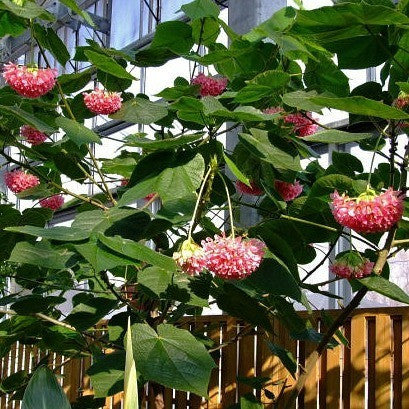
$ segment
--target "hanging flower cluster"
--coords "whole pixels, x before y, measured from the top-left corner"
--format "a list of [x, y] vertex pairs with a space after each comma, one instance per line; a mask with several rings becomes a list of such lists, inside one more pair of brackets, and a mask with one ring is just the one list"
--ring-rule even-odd
[[217, 96], [223, 93], [227, 86], [228, 79], [224, 78], [216, 78], [211, 76], [207, 76], [201, 73], [193, 79], [192, 82], [193, 85], [200, 85], [200, 94], [202, 97], [207, 96]]
[[395, 106], [400, 109], [402, 109], [408, 106], [409, 104], [409, 94], [407, 94], [403, 92], [401, 92], [395, 100], [393, 104]]
[[92, 112], [96, 114], [100, 114], [107, 115], [117, 112], [121, 108], [122, 104], [122, 99], [119, 93], [102, 90], [95, 88], [93, 92], [87, 93], [83, 93], [84, 98], [84, 102], [87, 108]]
[[278, 107], [271, 107], [263, 110], [263, 113], [271, 115], [278, 113], [283, 113], [284, 111], [285, 110], [281, 107], [277, 106]]
[[34, 146], [36, 146], [42, 144], [47, 139], [47, 135], [28, 125], [25, 125], [21, 127], [20, 131], [20, 135], [29, 143]]
[[374, 265], [375, 264], [366, 258], [362, 257], [359, 253], [355, 252], [348, 252], [344, 253], [337, 257], [336, 261], [330, 267], [330, 271], [335, 275], [339, 277], [348, 279], [353, 278], [362, 278], [371, 275]]
[[235, 183], [237, 191], [242, 194], [246, 194], [255, 196], [259, 196], [263, 195], [263, 191], [255, 182], [254, 180], [250, 181], [250, 186], [238, 180]]
[[259, 266], [262, 260], [266, 245], [258, 239], [245, 239], [241, 236], [237, 237], [227, 237], [223, 234], [222, 236], [215, 235], [213, 239], [209, 237], [201, 242], [201, 247], [195, 243], [191, 239], [186, 240], [182, 245], [180, 252], [174, 253], [173, 257], [184, 272], [192, 275], [201, 273], [205, 269], [219, 277], [225, 279], [242, 279], [253, 273]]
[[357, 198], [351, 198], [345, 193], [341, 195], [336, 191], [331, 195], [332, 203], [332, 212], [335, 219], [339, 224], [352, 229], [360, 233], [377, 233], [387, 231], [401, 219], [404, 210], [403, 197], [400, 192], [394, 190], [390, 187], [388, 190], [378, 195], [374, 191], [369, 189]]
[[280, 195], [285, 201], [289, 201], [293, 200], [300, 195], [303, 191], [303, 185], [300, 184], [299, 181], [295, 181], [294, 183], [290, 183], [279, 180], [275, 180], [274, 186], [277, 191]]
[[47, 198], [41, 199], [39, 203], [42, 208], [47, 208], [52, 210], [55, 211], [61, 208], [64, 203], [64, 199], [62, 195], [58, 194], [54, 195]]
[[44, 69], [35, 67], [20, 66], [12, 63], [9, 63], [4, 66], [3, 76], [7, 84], [22, 96], [29, 98], [37, 98], [42, 96], [49, 92], [54, 86], [56, 82], [57, 70], [49, 68]]
[[36, 186], [40, 184], [39, 178], [33, 174], [27, 173], [21, 170], [14, 170], [16, 171], [9, 172], [5, 174], [4, 179], [6, 185], [8, 189], [15, 193], [19, 193]]
[[297, 136], [303, 137], [314, 134], [318, 129], [318, 125], [313, 122], [313, 118], [311, 113], [307, 112], [304, 114], [297, 112], [297, 113], [286, 115], [284, 118], [284, 122], [289, 123], [294, 125], [294, 131]]

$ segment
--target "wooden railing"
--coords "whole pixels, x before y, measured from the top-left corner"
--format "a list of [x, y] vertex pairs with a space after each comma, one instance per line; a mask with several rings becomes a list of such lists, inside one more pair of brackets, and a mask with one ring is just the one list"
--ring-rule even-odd
[[[341, 330], [349, 342], [350, 347], [342, 346], [326, 351], [315, 368], [297, 402], [297, 409], [324, 409], [409, 409], [409, 307], [395, 308], [363, 309], [356, 311]], [[256, 395], [264, 403], [266, 408], [273, 408], [272, 397], [282, 393], [286, 395], [294, 381], [281, 364], [278, 358], [272, 355], [263, 336], [253, 331], [242, 337], [237, 336], [246, 324], [227, 316], [204, 316], [184, 319], [181, 326], [192, 331], [201, 332], [208, 336], [215, 342], [215, 346], [234, 340], [216, 352], [215, 359], [218, 366], [212, 373], [207, 401], [192, 394], [166, 389], [164, 394], [165, 408], [196, 409], [206, 409], [227, 408], [238, 401], [238, 397], [253, 391], [251, 387], [237, 381], [238, 377], [269, 377], [271, 381], [264, 391], [257, 391]], [[75, 401], [78, 396], [92, 394], [91, 384], [85, 372], [91, 363], [89, 359], [71, 360], [63, 365], [65, 358], [54, 354], [51, 363], [62, 376], [62, 384], [71, 400]], [[1, 378], [23, 369], [29, 370], [46, 354], [37, 349], [17, 344], [0, 363]], [[302, 366], [310, 353], [314, 348], [314, 343], [292, 340], [278, 321], [274, 323], [274, 335], [270, 340], [290, 350]], [[11, 401], [7, 395], [0, 398], [1, 409], [20, 409], [19, 401]], [[121, 394], [106, 399], [105, 409], [121, 409]], [[153, 391], [147, 386], [144, 408], [153, 408]], [[320, 320], [316, 318], [316, 326], [320, 327]]]

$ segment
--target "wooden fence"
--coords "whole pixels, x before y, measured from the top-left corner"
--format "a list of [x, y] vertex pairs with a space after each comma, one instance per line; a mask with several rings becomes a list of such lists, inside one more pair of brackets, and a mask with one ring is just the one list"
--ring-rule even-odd
[[[362, 309], [355, 312], [342, 329], [344, 335], [350, 343], [350, 347], [341, 346], [324, 353], [307, 382], [305, 389], [299, 397], [296, 408], [301, 409], [355, 409], [409, 409], [409, 307], [398, 308]], [[267, 346], [264, 337], [253, 332], [241, 338], [237, 336], [244, 327], [244, 323], [228, 316], [205, 316], [183, 320], [181, 327], [210, 336], [216, 346], [233, 339], [237, 339], [216, 353], [215, 359], [218, 366], [212, 373], [207, 402], [192, 394], [166, 389], [164, 395], [165, 409], [210, 409], [227, 408], [237, 402], [240, 396], [253, 391], [250, 386], [237, 381], [238, 377], [269, 377], [271, 381], [264, 391], [255, 392], [267, 408], [273, 408], [272, 397], [278, 395], [283, 388], [283, 381], [290, 388], [294, 381], [280, 363], [277, 357], [273, 356]], [[92, 394], [91, 384], [85, 372], [91, 363], [89, 359], [73, 360], [61, 366], [65, 357], [53, 355], [53, 365], [62, 376], [62, 383], [72, 402], [79, 396]], [[21, 369], [29, 370], [46, 354], [36, 349], [17, 344], [0, 363], [1, 379]], [[274, 322], [274, 336], [270, 340], [284, 346], [293, 353], [302, 366], [315, 344], [291, 339], [279, 322]], [[0, 398], [1, 409], [20, 409], [19, 401], [11, 401], [7, 395]], [[120, 394], [106, 400], [105, 409], [121, 409], [122, 399]], [[147, 387], [144, 408], [153, 408], [153, 392]], [[315, 324], [320, 328], [318, 317]], [[284, 394], [288, 393], [288, 388], [284, 388]]]

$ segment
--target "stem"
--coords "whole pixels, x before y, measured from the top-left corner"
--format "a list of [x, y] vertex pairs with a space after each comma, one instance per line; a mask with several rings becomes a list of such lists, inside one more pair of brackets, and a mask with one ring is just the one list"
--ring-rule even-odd
[[227, 199], [229, 211], [229, 215], [231, 228], [231, 235], [233, 239], [235, 238], [234, 225], [233, 212], [232, 203], [230, 197], [230, 193], [228, 189], [228, 187], [224, 179], [224, 176], [220, 173], [219, 173], [221, 177], [223, 184], [225, 188]]
[[195, 223], [196, 218], [198, 213], [199, 207], [204, 190], [207, 180], [211, 174], [212, 170], [212, 167], [210, 166], [204, 178], [201, 186], [199, 192], [197, 200], [195, 206], [193, 214], [188, 233], [188, 240], [191, 240], [192, 236], [192, 234]]
[[383, 132], [385, 132], [389, 125], [389, 123], [379, 135], [375, 146], [374, 152], [371, 159], [370, 167], [368, 175], [367, 184], [368, 189], [370, 186], [371, 179], [373, 168], [375, 157], [376, 153], [378, 149], [378, 146], [380, 142]]
[[280, 214], [280, 218], [283, 218], [289, 220], [306, 224], [318, 227], [331, 231], [335, 232], [339, 232], [339, 229], [324, 225], [306, 220], [297, 218], [295, 217], [282, 214], [281, 216]]

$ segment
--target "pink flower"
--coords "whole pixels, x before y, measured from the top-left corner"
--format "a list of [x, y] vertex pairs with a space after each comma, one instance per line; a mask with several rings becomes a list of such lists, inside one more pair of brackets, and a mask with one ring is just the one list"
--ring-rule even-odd
[[402, 109], [409, 105], [409, 94], [407, 94], [403, 92], [401, 92], [398, 97], [394, 100], [393, 105], [400, 109]]
[[299, 112], [293, 114], [286, 115], [283, 120], [287, 123], [290, 123], [294, 125], [294, 131], [298, 136], [303, 137], [314, 134], [318, 130], [318, 126], [312, 120], [312, 115], [309, 111], [304, 115]]
[[4, 66], [3, 76], [8, 85], [21, 95], [30, 98], [37, 98], [42, 96], [49, 92], [54, 87], [56, 80], [57, 70], [49, 68], [44, 69], [33, 67], [21, 66], [11, 63]]
[[335, 275], [339, 277], [350, 279], [351, 278], [362, 278], [371, 275], [374, 265], [374, 263], [363, 257], [359, 253], [353, 252], [347, 252], [338, 257], [337, 258], [333, 265], [330, 266], [330, 271]]
[[215, 235], [213, 239], [209, 237], [201, 243], [203, 248], [205, 265], [206, 269], [218, 276], [224, 279], [242, 279], [252, 274], [259, 266], [262, 260], [264, 254], [265, 244], [257, 239], [250, 239], [246, 240], [241, 237], [228, 237]]
[[176, 252], [173, 254], [173, 258], [181, 268], [185, 272], [192, 276], [199, 274], [203, 271], [205, 267], [204, 254], [203, 249], [198, 245], [191, 239], [187, 239], [189, 240], [184, 241], [181, 247], [180, 252]]
[[59, 210], [57, 209], [61, 208], [64, 203], [64, 199], [62, 195], [58, 194], [54, 195], [47, 198], [41, 199], [39, 203], [41, 207], [50, 209], [54, 211]]
[[351, 198], [344, 193], [341, 197], [336, 190], [331, 196], [332, 202], [332, 212], [336, 221], [342, 225], [358, 232], [367, 233], [374, 233], [387, 231], [401, 219], [404, 210], [403, 197], [400, 192], [394, 190], [390, 187], [386, 192], [376, 195], [374, 191], [369, 190], [361, 195], [357, 198]]
[[20, 170], [16, 170], [11, 172], [6, 173], [4, 178], [6, 186], [14, 193], [19, 193], [26, 190], [34, 187], [40, 184], [38, 177], [34, 175], [29, 173], [25, 173], [24, 171]]
[[106, 91], [95, 88], [95, 90], [89, 93], [83, 93], [84, 98], [84, 102], [87, 108], [94, 113], [99, 114], [103, 114], [108, 115], [113, 113], [117, 111], [121, 108], [122, 104], [122, 99], [119, 93]]
[[271, 107], [263, 110], [263, 113], [273, 115], [271, 114], [282, 113], [284, 112], [284, 109], [281, 107], [277, 106], [278, 107]]
[[192, 81], [192, 85], [200, 85], [200, 96], [217, 96], [223, 93], [227, 86], [227, 82], [228, 82], [226, 78], [216, 78], [209, 76], [207, 76], [202, 73], [195, 77]]
[[129, 179], [122, 179], [120, 185], [123, 187], [127, 186], [129, 182]]
[[25, 125], [21, 127], [20, 131], [20, 135], [29, 143], [34, 146], [42, 144], [47, 138], [47, 135], [28, 125]]
[[275, 188], [282, 198], [286, 201], [290, 201], [294, 199], [300, 195], [302, 193], [303, 189], [303, 185], [300, 184], [299, 181], [295, 181], [294, 183], [290, 183], [279, 180], [275, 180]]
[[263, 195], [263, 190], [259, 187], [257, 185], [254, 181], [250, 181], [250, 183], [251, 187], [242, 182], [238, 180], [235, 183], [237, 191], [242, 194], [246, 194], [250, 195], [259, 196]]

